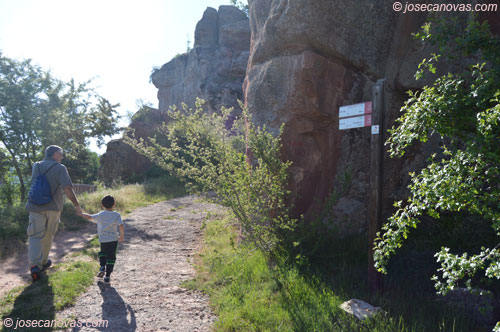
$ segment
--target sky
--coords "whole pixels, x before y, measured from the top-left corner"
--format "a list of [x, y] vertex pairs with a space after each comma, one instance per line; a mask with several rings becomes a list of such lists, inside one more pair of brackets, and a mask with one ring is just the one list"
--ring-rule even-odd
[[[126, 115], [137, 111], [137, 101], [142, 100], [158, 107], [157, 90], [148, 80], [153, 67], [159, 67], [172, 59], [175, 55], [186, 51], [188, 39], [193, 46], [195, 27], [207, 7], [217, 8], [221, 5], [228, 5], [230, 0], [120, 0], [0, 0], [0, 50], [4, 56], [17, 59], [32, 59], [33, 63], [51, 72], [54, 77], [67, 81], [73, 78], [77, 82], [84, 82], [93, 79], [92, 85], [100, 95], [106, 98], [113, 104], [120, 103], [119, 113], [124, 117], [120, 124], [127, 125]], [[105, 145], [99, 149], [93, 142], [90, 148], [100, 154], [105, 152]]]

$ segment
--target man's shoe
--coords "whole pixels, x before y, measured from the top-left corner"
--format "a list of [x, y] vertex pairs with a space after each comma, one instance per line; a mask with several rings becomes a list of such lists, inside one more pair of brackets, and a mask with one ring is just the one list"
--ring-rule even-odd
[[31, 274], [31, 275], [33, 282], [40, 280], [42, 276], [42, 271], [35, 265], [36, 266], [32, 266], [30, 270]]
[[45, 264], [43, 264], [41, 271], [42, 272], [46, 270], [52, 265], [52, 262], [49, 258]]
[[102, 278], [104, 276], [105, 272], [105, 266], [101, 266], [99, 271], [97, 275], [98, 278]]
[[104, 279], [104, 283], [106, 284], [110, 284], [110, 277], [109, 276], [105, 276]]

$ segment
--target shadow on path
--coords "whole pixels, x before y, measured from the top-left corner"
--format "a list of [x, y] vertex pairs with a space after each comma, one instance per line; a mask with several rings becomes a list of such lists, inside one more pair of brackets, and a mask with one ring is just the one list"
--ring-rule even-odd
[[[4, 325], [1, 331], [52, 331], [52, 327], [26, 327], [25, 324], [33, 322], [35, 320], [49, 322], [55, 319], [54, 294], [51, 286], [49, 283], [49, 278], [45, 276], [37, 282], [31, 284], [27, 287], [17, 296], [11, 311], [2, 317]], [[8, 321], [14, 324], [9, 328], [6, 326]]]
[[[137, 326], [136, 324], [136, 320], [134, 311], [130, 305], [124, 302], [123, 298], [120, 296], [115, 288], [109, 285], [103, 284], [101, 281], [98, 285], [100, 289], [103, 298], [102, 309], [102, 321], [108, 321], [108, 326], [99, 330], [106, 331], [112, 330], [128, 332], [135, 331]], [[130, 323], [127, 318], [128, 314], [130, 314]]]
[[[136, 330], [137, 326], [135, 318], [135, 314], [130, 304], [125, 303], [114, 287], [101, 282], [98, 284], [101, 294], [103, 300], [102, 305], [102, 320], [108, 321], [108, 327], [102, 328], [101, 331], [107, 330], [131, 332]], [[130, 312], [130, 323], [126, 318]]]
[[[137, 325], [134, 311], [130, 305], [125, 303], [122, 297], [118, 293], [114, 287], [105, 284], [100, 280], [98, 284], [103, 300], [102, 305], [102, 318], [98, 322], [97, 320], [85, 322], [81, 327], [75, 327], [70, 331], [77, 332], [84, 328], [91, 328], [100, 331], [116, 331], [131, 332], [136, 331]], [[130, 323], [127, 318], [130, 312]], [[101, 325], [99, 326], [92, 326], [93, 323]]]

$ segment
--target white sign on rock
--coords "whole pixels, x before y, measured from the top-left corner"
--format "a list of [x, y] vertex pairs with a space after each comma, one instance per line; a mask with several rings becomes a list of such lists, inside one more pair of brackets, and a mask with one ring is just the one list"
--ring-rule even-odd
[[343, 106], [342, 105], [339, 109], [339, 118], [349, 117], [362, 115], [371, 114], [372, 112], [372, 102], [370, 101], [368, 102], [360, 103], [351, 105]]
[[360, 103], [352, 105], [342, 106], [339, 109], [339, 130], [344, 130], [356, 128], [366, 127], [372, 125], [372, 102], [370, 101], [368, 102]]
[[372, 122], [372, 120], [371, 113], [367, 115], [357, 116], [353, 117], [343, 118], [339, 119], [339, 130], [343, 130], [362, 127], [371, 126]]

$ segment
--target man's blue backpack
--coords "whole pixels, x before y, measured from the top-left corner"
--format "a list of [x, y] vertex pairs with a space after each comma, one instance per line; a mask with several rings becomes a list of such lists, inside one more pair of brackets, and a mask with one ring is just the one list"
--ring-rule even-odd
[[54, 164], [47, 169], [44, 173], [40, 173], [39, 164], [37, 163], [37, 168], [39, 174], [33, 182], [29, 192], [28, 198], [30, 202], [36, 205], [42, 205], [50, 203], [52, 201], [53, 195], [50, 185], [45, 175], [47, 173], [58, 163]]

